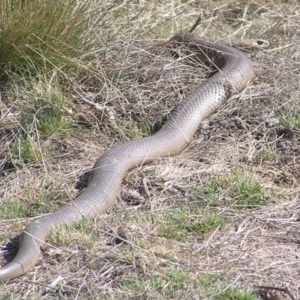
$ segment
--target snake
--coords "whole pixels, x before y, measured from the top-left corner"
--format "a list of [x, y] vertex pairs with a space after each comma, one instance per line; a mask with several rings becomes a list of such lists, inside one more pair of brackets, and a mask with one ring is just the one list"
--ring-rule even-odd
[[99, 214], [103, 214], [112, 206], [116, 199], [125, 173], [134, 168], [158, 158], [174, 156], [180, 154], [192, 140], [202, 121], [216, 110], [233, 95], [240, 93], [254, 79], [254, 70], [252, 62], [245, 54], [233, 47], [208, 41], [193, 33], [178, 33], [167, 42], [181, 49], [184, 55], [195, 57], [205, 64], [214, 67], [215, 72], [205, 80], [193, 91], [188, 94], [171, 112], [165, 123], [155, 134], [123, 143], [112, 147], [101, 155], [92, 168], [87, 187], [78, 197], [49, 214], [42, 216], [28, 224], [20, 235], [18, 251], [13, 260], [0, 268], [0, 282], [5, 282], [27, 272], [36, 265], [40, 255], [41, 248], [45, 243], [50, 230], [56, 229], [60, 226], [68, 225], [85, 218], [91, 218]]

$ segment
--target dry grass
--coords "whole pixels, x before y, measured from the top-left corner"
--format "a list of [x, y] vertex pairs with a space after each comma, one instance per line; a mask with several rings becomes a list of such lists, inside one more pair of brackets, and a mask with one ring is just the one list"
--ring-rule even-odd
[[[163, 42], [177, 32], [189, 28], [201, 11], [204, 17], [196, 32], [210, 39], [229, 43], [242, 38], [260, 38], [270, 41], [269, 49], [248, 53], [255, 65], [256, 79], [242, 94], [235, 97], [204, 122], [190, 146], [178, 157], [162, 159], [127, 173], [116, 204], [108, 213], [51, 234], [37, 266], [27, 274], [2, 285], [0, 289], [0, 299], [267, 299], [300, 299], [299, 251], [300, 177], [300, 95], [299, 86], [300, 48], [298, 44], [300, 36], [300, 7], [298, 1], [241, 1], [237, 3], [226, 0], [213, 1], [178, 1], [163, 3], [154, 1], [150, 4], [140, 1], [126, 3], [122, 0], [113, 10], [114, 19], [108, 14], [103, 17], [98, 51], [85, 54], [80, 60], [81, 70], [75, 75], [67, 75], [63, 81], [55, 72], [26, 79], [12, 72], [1, 82], [0, 121], [0, 190], [1, 266], [5, 261], [7, 243], [20, 232], [26, 223], [37, 216], [51, 211], [77, 194], [74, 184], [82, 174], [90, 168], [97, 157], [112, 145], [150, 134], [155, 131], [177, 102], [198, 85], [205, 72], [194, 66], [175, 63]], [[51, 289], [45, 287], [60, 277], [64, 277]], [[88, 105], [87, 101], [98, 104], [98, 108]], [[269, 126], [272, 120], [279, 123]], [[252, 298], [245, 291], [255, 294]]]

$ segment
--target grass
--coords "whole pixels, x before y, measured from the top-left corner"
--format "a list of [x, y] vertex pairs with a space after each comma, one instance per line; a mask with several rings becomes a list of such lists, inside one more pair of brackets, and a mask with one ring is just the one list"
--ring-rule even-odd
[[12, 141], [12, 163], [18, 167], [22, 166], [23, 162], [28, 163], [42, 163], [47, 152], [42, 149], [42, 144], [54, 138], [62, 140], [68, 137], [73, 124], [73, 122], [70, 115], [64, 106], [66, 101], [60, 88], [59, 83], [55, 82], [50, 83], [44, 75], [37, 79], [33, 77], [18, 84], [18, 89], [15, 94], [16, 100], [21, 96], [21, 102], [15, 113], [20, 126], [20, 134]]
[[[80, 221], [51, 233], [36, 268], [23, 276], [0, 286], [0, 299], [67, 299], [124, 299], [174, 299], [249, 300], [256, 299], [256, 285], [288, 286], [293, 293], [298, 294], [299, 263], [296, 257], [299, 205], [299, 75], [295, 70], [300, 57], [296, 41], [299, 37], [299, 5], [297, 1], [235, 3], [234, 7], [226, 0], [198, 3], [191, 1], [80, 1], [76, 0], [54, 1], [8, 1], [0, 1], [0, 190], [1, 266], [5, 261], [5, 246], [33, 218], [52, 211], [75, 197], [74, 183], [83, 172], [90, 169], [97, 156], [113, 145], [152, 134], [159, 128], [177, 102], [200, 84], [201, 68], [175, 62], [165, 43], [175, 33], [188, 30], [202, 12], [202, 20], [195, 32], [212, 40], [229, 43], [242, 38], [261, 38], [270, 41], [270, 49], [248, 53], [255, 65], [256, 79], [247, 89], [208, 118], [187, 150], [176, 158], [166, 158], [133, 170], [125, 176], [117, 202], [105, 215]], [[43, 296], [41, 287], [55, 281], [60, 274], [64, 279]], [[270, 128], [266, 123], [271, 117], [281, 121]], [[125, 243], [116, 243], [119, 231], [124, 232]], [[86, 100], [99, 106], [89, 106]]]
[[147, 290], [157, 291], [156, 295], [157, 299], [182, 299], [187, 296], [187, 288], [194, 289], [196, 295], [207, 298], [208, 296], [215, 300], [255, 300], [256, 298], [254, 294], [238, 287], [229, 288], [215, 295], [214, 296], [209, 286], [217, 280], [210, 276], [205, 276], [199, 280], [191, 273], [185, 271], [179, 267], [172, 267], [166, 271], [159, 274], [155, 275], [150, 278], [142, 274], [137, 277], [130, 277], [119, 280], [118, 285], [129, 292], [134, 289], [137, 297], [147, 296]]
[[11, 201], [7, 203], [6, 203], [1, 213], [1, 217], [4, 219], [18, 218], [22, 218], [27, 216], [29, 212], [29, 208], [24, 204], [15, 201]]
[[237, 169], [229, 174], [218, 179], [214, 178], [206, 186], [202, 187], [196, 187], [194, 191], [196, 198], [198, 194], [206, 199], [206, 201], [210, 201], [217, 205], [220, 198], [228, 205], [233, 205], [233, 206], [241, 209], [255, 207], [262, 205], [266, 205], [268, 203], [269, 199], [267, 190], [250, 174], [240, 169]]
[[[35, 217], [41, 215], [42, 213], [49, 212], [49, 208], [53, 210], [56, 206], [49, 205], [48, 201], [54, 198], [58, 198], [58, 193], [54, 190], [52, 190], [52, 180], [45, 175], [39, 183], [42, 187], [41, 191], [37, 191], [33, 188], [37, 183], [37, 181], [30, 182], [29, 180], [25, 181], [18, 187], [15, 188], [23, 190], [22, 199], [16, 196], [9, 199], [2, 205], [2, 209], [0, 213], [0, 217], [2, 220], [9, 219], [13, 220], [20, 218]], [[4, 198], [6, 198], [5, 195], [4, 193]]]
[[187, 234], [193, 233], [202, 237], [206, 234], [213, 230], [217, 228], [222, 228], [224, 224], [224, 220], [212, 212], [207, 212], [200, 207], [199, 208], [195, 208], [183, 207], [185, 208], [171, 209], [167, 209], [163, 214], [163, 219], [162, 223], [159, 227], [158, 234], [168, 239], [185, 239]]
[[246, 291], [243, 290], [239, 288], [230, 288], [223, 292], [222, 292], [214, 297], [214, 300], [253, 300], [257, 299], [255, 295], [253, 293]]
[[25, 136], [15, 141], [15, 146], [13, 150], [12, 161], [15, 167], [16, 166], [22, 166], [24, 161], [25, 164], [26, 163], [41, 163], [42, 159], [42, 156], [40, 151], [38, 147], [30, 138]]
[[120, 127], [123, 128], [124, 132], [128, 138], [132, 139], [141, 138], [149, 135], [149, 130], [147, 127], [147, 123], [146, 125], [143, 121], [140, 125], [141, 126], [136, 125], [134, 121], [129, 119], [129, 120], [124, 119], [121, 123]]
[[49, 238], [50, 243], [62, 245], [67, 247], [73, 244], [75, 240], [80, 240], [81, 246], [90, 248], [96, 243], [101, 236], [100, 231], [96, 228], [93, 227], [87, 219], [83, 218], [82, 220], [78, 221], [71, 225], [67, 226], [61, 226], [58, 230], [54, 230], [50, 233]]
[[48, 0], [32, 1], [30, 0], [25, 2], [6, 1], [2, 1], [0, 5], [1, 18], [0, 27], [1, 36], [0, 53], [1, 68], [2, 72], [7, 68], [11, 67], [26, 74], [38, 73], [42, 70], [60, 69], [61, 70], [66, 68], [70, 71], [77, 68], [80, 57], [93, 49], [95, 45], [93, 41], [95, 37], [92, 32], [93, 27], [99, 18], [98, 12], [101, 16], [101, 12], [96, 10], [92, 2], [87, 3], [74, 0], [61, 1], [57, 3]]
[[296, 130], [300, 130], [300, 115], [296, 116], [292, 116], [286, 115], [284, 119], [283, 118], [282, 123], [283, 127], [291, 128]]

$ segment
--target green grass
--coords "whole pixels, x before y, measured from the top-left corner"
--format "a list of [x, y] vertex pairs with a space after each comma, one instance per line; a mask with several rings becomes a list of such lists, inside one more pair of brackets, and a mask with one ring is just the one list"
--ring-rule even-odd
[[32, 77], [30, 81], [27, 79], [20, 82], [15, 96], [19, 102], [17, 117], [16, 119], [20, 126], [19, 133], [12, 143], [11, 159], [12, 163], [15, 167], [20, 167], [26, 164], [41, 164], [46, 157], [49, 156], [47, 145], [49, 146], [48, 140], [53, 139], [57, 139], [62, 140], [69, 137], [73, 123], [71, 116], [65, 107], [67, 102], [60, 87], [58, 82], [52, 82], [51, 85], [45, 75], [38, 78]]
[[30, 137], [25, 135], [24, 137], [19, 138], [14, 142], [14, 146], [11, 160], [15, 167], [19, 167], [23, 166], [24, 162], [26, 164], [41, 163], [42, 161], [42, 155], [41, 151], [39, 147]]
[[300, 112], [299, 114], [294, 116], [290, 115], [286, 115], [281, 121], [281, 123], [284, 127], [292, 129], [300, 130]]
[[58, 131], [60, 131], [61, 135], [66, 136], [68, 131], [71, 127], [72, 123], [64, 118], [63, 117], [59, 112], [52, 108], [51, 108], [46, 107], [41, 109], [39, 115], [37, 116], [38, 118], [38, 128], [44, 136], [49, 136]]
[[217, 228], [222, 228], [225, 223], [223, 219], [212, 212], [206, 211], [200, 206], [198, 207], [185, 207], [173, 209], [168, 209], [164, 212], [163, 217], [160, 225], [158, 229], [158, 234], [168, 239], [184, 239], [187, 234], [194, 234], [199, 235], [202, 237], [206, 234]]
[[25, 1], [0, 1], [0, 70], [4, 70], [11, 67], [15, 70], [28, 72], [35, 73], [42, 69], [46, 71], [53, 69], [73, 70], [77, 68], [80, 57], [93, 49], [95, 45], [95, 33], [92, 29], [98, 20], [100, 11], [96, 10], [93, 1], [81, 2], [74, 0], [59, 1], [43, 0], [36, 1], [30, 0]]
[[149, 127], [145, 121], [143, 120], [138, 124], [129, 118], [125, 118], [121, 120], [120, 128], [121, 126], [122, 130], [128, 138], [132, 139], [141, 138], [149, 135], [150, 134], [150, 130]]
[[31, 216], [38, 216], [46, 210], [45, 208], [45, 204], [44, 199], [38, 198], [37, 198], [29, 204], [26, 202], [22, 202], [19, 200], [9, 200], [4, 203], [1, 207], [2, 208], [0, 214], [1, 219], [10, 219], [25, 218]]
[[72, 126], [72, 119], [68, 115], [64, 106], [68, 102], [65, 98], [58, 82], [54, 82], [50, 85], [46, 78], [39, 78], [38, 82], [33, 80], [31, 81], [36, 83], [33, 86], [33, 90], [35, 94], [34, 108], [35, 116], [34, 114], [35, 119], [34, 120], [37, 124], [37, 128], [41, 133], [43, 137], [49, 137], [55, 133], [55, 136], [61, 139], [67, 137], [70, 130]]
[[162, 298], [171, 299], [179, 299], [185, 295], [185, 291], [189, 284], [197, 286], [197, 281], [193, 275], [185, 271], [179, 267], [173, 267], [167, 270], [161, 270], [161, 273], [152, 276], [148, 276], [145, 274], [140, 274], [140, 277], [133, 274], [129, 274], [124, 278], [118, 281], [118, 286], [123, 289], [126, 290], [126, 289], [130, 290], [134, 289], [139, 292], [143, 291], [143, 289], [146, 291], [151, 291], [152, 294], [156, 293], [161, 296], [159, 299], [164, 299]]
[[178, 267], [172, 267], [165, 272], [165, 274], [161, 274], [161, 275], [150, 279], [149, 282], [152, 287], [159, 291], [168, 298], [171, 298], [175, 296], [177, 297], [181, 294], [184, 294], [185, 285], [187, 285], [188, 280], [192, 280], [193, 279], [189, 278], [189, 274], [180, 268]]
[[2, 205], [1, 214], [1, 219], [9, 219], [22, 218], [27, 217], [30, 212], [31, 208], [26, 204], [19, 201], [8, 201], [4, 204], [6, 205]]
[[82, 219], [69, 225], [65, 225], [59, 226], [60, 227], [49, 234], [48, 241], [61, 246], [69, 246], [73, 244], [75, 240], [80, 240], [80, 243], [82, 246], [91, 248], [100, 238], [103, 238], [100, 231], [92, 225], [92, 221], [85, 218]]
[[[0, 216], [0, 220], [35, 217], [47, 212], [56, 208], [55, 204], [54, 199], [57, 199], [60, 194], [52, 188], [52, 180], [48, 179], [46, 174], [43, 179], [39, 182], [30, 182], [30, 178], [27, 183], [25, 180], [19, 186], [15, 187], [16, 190], [22, 191], [22, 199], [14, 198], [8, 199], [1, 204]], [[37, 183], [43, 187], [37, 194], [34, 188]], [[3, 193], [2, 197], [5, 198], [5, 193]]]
[[267, 190], [249, 173], [240, 169], [238, 169], [227, 175], [214, 179], [212, 179], [209, 183], [203, 187], [196, 187], [194, 191], [194, 197], [198, 195], [202, 197], [213, 205], [228, 204], [240, 209], [247, 208], [251, 208], [267, 204], [270, 200]]
[[255, 295], [251, 292], [245, 291], [244, 289], [237, 287], [233, 288], [230, 288], [225, 291], [218, 294], [214, 296], [213, 300], [255, 300], [257, 299]]
[[254, 294], [240, 287], [231, 287], [220, 293], [216, 294], [212, 287], [218, 280], [211, 275], [201, 274], [197, 275], [186, 271], [180, 267], [175, 267], [175, 266], [165, 270], [161, 269], [160, 274], [149, 276], [141, 272], [139, 275], [135, 274], [128, 274], [121, 279], [117, 281], [118, 287], [123, 290], [129, 293], [135, 292], [135, 296], [147, 295], [147, 292], [152, 295], [156, 295], [157, 299], [185, 299], [187, 293], [193, 291], [193, 295], [199, 297], [199, 299], [228, 300], [255, 300], [256, 298]]

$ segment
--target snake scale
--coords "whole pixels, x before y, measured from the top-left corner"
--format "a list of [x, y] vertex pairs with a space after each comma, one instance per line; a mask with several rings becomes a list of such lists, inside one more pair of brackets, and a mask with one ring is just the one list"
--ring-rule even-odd
[[83, 217], [91, 217], [106, 211], [115, 201], [125, 172], [133, 168], [157, 158], [166, 157], [178, 154], [184, 150], [193, 137], [202, 121], [219, 107], [222, 103], [233, 95], [242, 91], [254, 78], [254, 73], [251, 61], [240, 51], [231, 47], [208, 42], [192, 33], [184, 33], [174, 36], [169, 42], [173, 45], [184, 46], [188, 54], [194, 54], [203, 62], [213, 64], [218, 71], [202, 83], [182, 101], [176, 107], [171, 113], [167, 121], [158, 132], [151, 136], [127, 142], [113, 147], [100, 156], [93, 167], [86, 190], [74, 200], [48, 215], [43, 216], [27, 225], [24, 231], [21, 235], [19, 249], [14, 259], [0, 269], [0, 281], [4, 282], [27, 272], [37, 263], [40, 253], [40, 248], [44, 243], [48, 232], [53, 227], [78, 221]]

